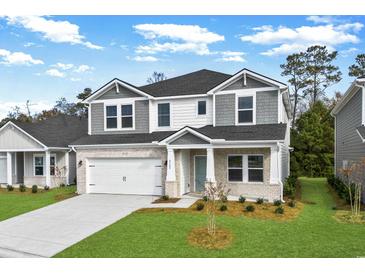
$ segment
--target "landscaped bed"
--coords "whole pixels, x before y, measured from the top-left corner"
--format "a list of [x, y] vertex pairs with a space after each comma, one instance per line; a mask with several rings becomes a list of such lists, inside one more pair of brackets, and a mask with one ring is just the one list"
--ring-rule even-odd
[[31, 189], [26, 188], [25, 192], [20, 192], [19, 188], [14, 188], [14, 191], [9, 191], [5, 188], [0, 188], [0, 221], [34, 210], [54, 203], [75, 196], [76, 186], [65, 186], [48, 190], [38, 189], [37, 193], [32, 193]]

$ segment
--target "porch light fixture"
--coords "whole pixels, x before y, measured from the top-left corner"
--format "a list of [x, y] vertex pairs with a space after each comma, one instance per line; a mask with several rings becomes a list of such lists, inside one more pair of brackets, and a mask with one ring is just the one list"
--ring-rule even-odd
[[78, 167], [81, 167], [83, 163], [81, 159], [78, 163]]

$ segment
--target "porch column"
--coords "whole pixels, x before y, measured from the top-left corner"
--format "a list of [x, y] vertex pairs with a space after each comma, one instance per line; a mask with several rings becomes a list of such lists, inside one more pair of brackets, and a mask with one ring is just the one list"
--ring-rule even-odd
[[278, 145], [275, 145], [271, 147], [270, 152], [270, 183], [278, 183], [279, 179], [279, 164], [278, 159], [279, 153], [279, 149]]
[[206, 176], [206, 181], [209, 182], [215, 182], [215, 175], [214, 158], [214, 149], [212, 148], [207, 148], [207, 159]]
[[66, 185], [69, 185], [70, 181], [69, 183], [69, 152], [66, 152], [65, 155], [65, 168], [66, 166], [65, 173]]
[[45, 174], [46, 180], [46, 186], [50, 187], [51, 185], [50, 167], [50, 151], [48, 150], [46, 150], [45, 155], [45, 172], [46, 176]]
[[8, 185], [12, 185], [12, 154], [11, 152], [7, 152], [7, 183]]
[[167, 172], [166, 181], [170, 182], [175, 181], [176, 181], [175, 168], [175, 157], [174, 150], [170, 148], [168, 148], [167, 151]]

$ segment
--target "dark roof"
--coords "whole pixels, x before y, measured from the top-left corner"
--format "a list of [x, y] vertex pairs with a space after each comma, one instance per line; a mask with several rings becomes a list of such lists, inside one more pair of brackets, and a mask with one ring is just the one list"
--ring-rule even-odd
[[241, 141], [278, 140], [284, 140], [287, 126], [286, 124], [261, 124], [259, 125], [231, 126], [218, 126], [214, 127], [211, 125], [205, 126], [201, 128], [195, 128], [195, 130], [202, 134], [207, 136], [212, 139], [223, 139], [231, 141]]
[[[229, 141], [247, 141], [260, 140], [264, 141], [269, 140], [285, 140], [286, 124], [265, 124], [263, 125], [237, 126], [218, 126], [214, 127], [211, 125], [205, 126], [201, 128], [191, 128], [194, 130], [212, 139], [225, 139]], [[161, 141], [166, 138], [177, 132], [178, 131], [157, 131], [150, 133], [126, 134], [113, 134], [91, 135], [86, 135], [71, 143], [71, 145], [97, 145], [122, 144], [151, 143], [154, 141]]]
[[18, 122], [14, 122], [16, 125], [32, 136], [45, 145], [49, 147], [67, 147], [73, 141], [88, 133], [87, 132], [87, 124], [88, 126], [87, 118], [82, 118], [75, 116], [61, 115], [57, 115], [57, 116], [49, 118], [45, 120], [32, 123]]
[[216, 86], [230, 78], [232, 75], [227, 74], [209, 70], [204, 69], [198, 71], [176, 77], [172, 78], [152, 84], [147, 85], [139, 87], [139, 89], [155, 97], [174, 96], [181, 95], [204, 94]]
[[357, 78], [358, 79], [364, 79], [365, 77], [365, 75], [363, 75]]
[[365, 139], [365, 126], [360, 126], [356, 128], [360, 135], [361, 135], [362, 139]]

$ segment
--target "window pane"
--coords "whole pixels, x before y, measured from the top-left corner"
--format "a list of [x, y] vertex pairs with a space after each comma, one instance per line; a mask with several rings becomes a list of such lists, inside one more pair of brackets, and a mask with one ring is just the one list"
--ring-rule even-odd
[[131, 117], [122, 117], [122, 128], [132, 128], [133, 126], [133, 118]]
[[54, 167], [55, 163], [55, 158], [56, 157], [52, 156], [50, 158], [50, 165], [53, 165]]
[[238, 122], [241, 123], [246, 123], [253, 122], [253, 112], [252, 110], [248, 110], [246, 111], [239, 111], [238, 114], [239, 114], [238, 117]]
[[229, 156], [228, 159], [228, 167], [235, 167], [242, 168], [242, 156]]
[[242, 169], [229, 169], [228, 172], [228, 177], [229, 181], [237, 181], [241, 182], [242, 180]]
[[52, 166], [50, 168], [50, 175], [54, 176], [55, 174], [55, 168], [56, 167]]
[[205, 115], [206, 113], [206, 101], [198, 101], [198, 115]]
[[107, 106], [106, 109], [106, 115], [109, 116], [117, 116], [117, 106]]
[[117, 118], [107, 118], [107, 128], [117, 128]]
[[132, 115], [132, 105], [122, 105], [122, 116], [125, 116]]
[[239, 97], [238, 108], [241, 109], [248, 109], [253, 108], [253, 97], [251, 96], [249, 97]]
[[163, 116], [159, 115], [158, 120], [158, 126], [170, 126], [170, 119], [169, 115], [165, 115]]
[[169, 115], [170, 113], [170, 107], [169, 103], [164, 103], [162, 104], [158, 104], [158, 115], [165, 114], [165, 115]]
[[263, 182], [263, 170], [261, 169], [249, 169], [248, 172], [248, 180], [251, 182]]
[[35, 165], [38, 166], [43, 166], [43, 157], [35, 157]]
[[249, 155], [248, 158], [248, 167], [251, 168], [263, 168], [263, 156], [255, 156]]
[[36, 166], [35, 169], [35, 175], [43, 175], [43, 166]]

